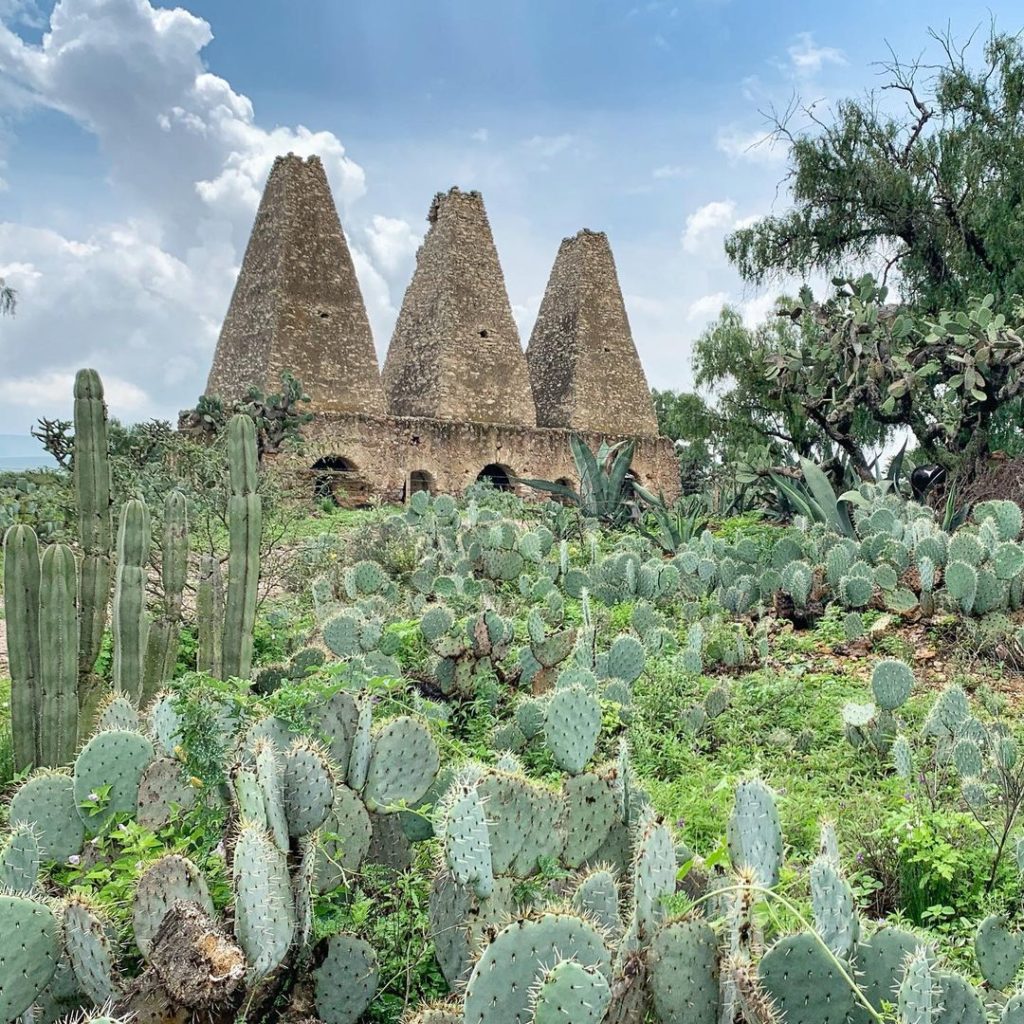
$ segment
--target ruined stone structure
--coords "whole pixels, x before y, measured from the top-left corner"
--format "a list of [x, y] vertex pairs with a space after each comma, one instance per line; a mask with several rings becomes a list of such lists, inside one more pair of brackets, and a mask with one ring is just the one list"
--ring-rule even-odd
[[280, 468], [304, 473], [312, 489], [353, 504], [374, 497], [399, 501], [417, 489], [456, 494], [480, 478], [515, 488], [517, 476], [558, 480], [577, 485], [568, 439], [576, 432], [595, 450], [602, 441], [636, 438], [633, 472], [644, 485], [673, 499], [679, 492], [678, 466], [671, 441], [660, 437], [647, 382], [634, 346], [607, 236], [587, 230], [562, 242], [527, 352], [523, 352], [482, 198], [455, 188], [434, 197], [429, 222], [381, 374], [356, 275], [321, 163], [289, 155], [274, 161], [211, 368], [206, 394], [237, 399], [251, 386], [275, 390], [285, 369], [295, 373], [311, 397], [315, 420], [305, 428], [303, 453], [278, 456]]

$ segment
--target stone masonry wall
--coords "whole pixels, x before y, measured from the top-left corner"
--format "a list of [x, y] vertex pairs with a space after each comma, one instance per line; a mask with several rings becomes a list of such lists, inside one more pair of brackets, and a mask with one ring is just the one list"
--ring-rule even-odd
[[658, 427], [649, 388], [633, 339], [608, 239], [604, 233], [585, 230], [561, 243], [526, 353], [539, 425], [626, 435], [657, 435]]
[[252, 383], [267, 391], [277, 390], [283, 370], [294, 372], [310, 396], [312, 412], [356, 412], [385, 415], [387, 411], [371, 332], [356, 274], [321, 161], [316, 156], [305, 160], [290, 154], [274, 161], [218, 343], [206, 391], [229, 400], [241, 398]]
[[[277, 456], [276, 467], [306, 478], [312, 491], [316, 465], [338, 465], [342, 459], [352, 470], [351, 479], [359, 500], [372, 497], [396, 501], [406, 498], [411, 473], [426, 473], [431, 491], [458, 494], [474, 483], [485, 466], [500, 466], [512, 477], [529, 477], [552, 480], [561, 478], [578, 485], [569, 445], [570, 431], [491, 424], [461, 423], [414, 417], [375, 417], [356, 415], [336, 415], [319, 417], [305, 429], [304, 453]], [[666, 438], [639, 437], [632, 468], [641, 483], [670, 501], [679, 496], [679, 469], [672, 442]], [[583, 433], [584, 440], [595, 450], [602, 440], [615, 441], [621, 438]], [[541, 493], [519, 488], [527, 496], [545, 497]]]
[[392, 415], [418, 416], [457, 421], [535, 425], [536, 415], [526, 362], [511, 309], [498, 256], [480, 193], [455, 189], [436, 195], [429, 215], [430, 229], [419, 251], [414, 276], [406, 292], [384, 366], [383, 381]]

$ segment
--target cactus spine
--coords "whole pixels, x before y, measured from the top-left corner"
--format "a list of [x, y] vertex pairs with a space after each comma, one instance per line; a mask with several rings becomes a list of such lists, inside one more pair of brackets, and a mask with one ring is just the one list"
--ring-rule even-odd
[[106, 621], [112, 571], [111, 474], [108, 453], [107, 415], [102, 384], [96, 370], [84, 369], [77, 373], [74, 388], [74, 451], [73, 474], [79, 517], [79, 538], [82, 550], [80, 607], [79, 674], [83, 679], [92, 674], [99, 653]]
[[114, 649], [113, 684], [115, 692], [125, 694], [136, 706], [140, 702], [143, 690], [143, 674], [149, 623], [146, 611], [146, 577], [151, 539], [149, 510], [143, 501], [133, 498], [123, 505], [118, 535], [118, 563], [115, 586], [113, 616]]
[[147, 703], [162, 685], [172, 678], [176, 661], [184, 590], [188, 568], [189, 542], [186, 497], [176, 490], [169, 493], [165, 501], [162, 552], [162, 576], [163, 604], [160, 616], [151, 626], [146, 651], [143, 703]]
[[55, 544], [45, 549], [41, 559], [39, 618], [39, 688], [34, 717], [38, 734], [38, 765], [57, 766], [68, 763], [74, 756], [78, 741], [79, 703], [78, 688], [79, 622], [78, 617], [76, 560], [70, 548], [62, 544]]
[[36, 764], [37, 748], [36, 699], [39, 683], [39, 620], [40, 562], [36, 534], [28, 525], [15, 525], [8, 530], [4, 540], [4, 596], [10, 672], [12, 683], [11, 708], [15, 769], [21, 771]]
[[228, 452], [230, 491], [228, 502], [229, 548], [228, 575], [222, 649], [222, 673], [225, 678], [248, 678], [251, 673], [253, 646], [252, 633], [255, 619], [260, 562], [260, 546], [262, 523], [261, 501], [257, 489], [257, 451], [255, 427], [251, 418], [237, 413], [229, 423]]

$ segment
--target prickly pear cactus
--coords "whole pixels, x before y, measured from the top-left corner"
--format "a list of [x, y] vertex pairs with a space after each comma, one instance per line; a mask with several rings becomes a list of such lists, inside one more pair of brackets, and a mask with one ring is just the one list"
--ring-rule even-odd
[[643, 673], [645, 658], [645, 653], [642, 643], [635, 637], [624, 635], [616, 638], [609, 650], [605, 666], [607, 676], [624, 681], [628, 684], [632, 683]]
[[484, 899], [493, 892], [494, 883], [488, 827], [479, 793], [475, 785], [459, 784], [449, 791], [443, 816], [443, 847], [445, 860], [453, 876], [460, 884], [472, 885], [477, 896]]
[[115, 977], [115, 956], [110, 937], [110, 925], [99, 914], [80, 898], [72, 897], [64, 907], [62, 924], [65, 948], [79, 986], [94, 1003], [101, 1005], [118, 994], [118, 986]]
[[759, 779], [748, 779], [740, 782], [736, 789], [733, 811], [728, 823], [727, 834], [728, 850], [734, 869], [748, 868], [754, 872], [758, 884], [769, 889], [778, 883], [783, 853], [782, 833], [774, 798], [770, 790]]
[[633, 886], [634, 918], [641, 938], [651, 936], [664, 916], [664, 901], [675, 892], [676, 872], [675, 848], [670, 831], [667, 826], [652, 819], [640, 828], [636, 842], [633, 865]]
[[110, 694], [107, 699], [100, 704], [97, 717], [95, 731], [116, 730], [139, 731], [141, 725], [138, 711], [125, 696], [117, 694]]
[[18, 894], [26, 894], [32, 891], [38, 880], [41, 859], [39, 843], [32, 827], [26, 824], [17, 824], [12, 829], [0, 853], [0, 890]]
[[619, 893], [614, 869], [598, 867], [581, 877], [570, 899], [575, 908], [600, 925], [612, 940], [621, 936], [623, 926], [619, 905]]
[[979, 925], [975, 938], [975, 951], [977, 962], [986, 982], [994, 989], [1003, 990], [1011, 986], [1024, 960], [1024, 935], [1009, 928], [1007, 919], [1002, 915], [989, 915]]
[[566, 960], [558, 963], [544, 973], [537, 983], [534, 994], [533, 1024], [599, 1024], [603, 1020], [611, 999], [611, 991], [607, 979], [595, 968], [587, 968], [574, 961]]
[[370, 945], [358, 937], [342, 933], [329, 938], [326, 957], [313, 972], [316, 1010], [319, 1017], [325, 1024], [356, 1024], [370, 1004], [376, 991], [378, 982], [378, 970], [376, 954]]
[[763, 955], [759, 967], [760, 981], [766, 993], [775, 1003], [787, 1024], [842, 1024], [855, 1006], [855, 992], [816, 938], [807, 932], [782, 938]]
[[826, 856], [820, 856], [812, 864], [810, 874], [811, 898], [816, 930], [831, 951], [840, 959], [848, 962], [859, 937], [860, 926], [852, 891], [833, 860]]
[[561, 827], [563, 804], [557, 793], [522, 776], [489, 770], [474, 784], [485, 810], [493, 873], [528, 877], [536, 872], [540, 861], [559, 858], [563, 851], [565, 835]]
[[437, 962], [450, 986], [455, 987], [467, 979], [475, 956], [490, 935], [506, 922], [517, 907], [514, 895], [517, 879], [496, 877], [491, 895], [482, 899], [476, 896], [471, 887], [457, 882], [447, 870], [441, 870], [435, 876], [432, 883], [428, 909], [431, 931]]
[[[875, 1012], [882, 1012], [883, 1003], [895, 1004], [898, 992], [903, 980], [906, 964], [911, 954], [923, 946], [922, 940], [913, 934], [897, 928], [887, 926], [880, 929], [869, 938], [861, 941], [857, 947], [855, 955], [859, 986]], [[857, 1005], [850, 1019], [850, 1024], [872, 1024], [873, 1020], [863, 1006]]]
[[492, 1024], [495, 1020], [508, 1024], [529, 1024], [533, 1019], [531, 994], [553, 963], [569, 958], [584, 968], [598, 971], [606, 980], [610, 977], [611, 959], [600, 932], [588, 922], [568, 912], [549, 912], [513, 921], [502, 929], [482, 952], [467, 983], [464, 1008], [464, 1024]]
[[140, 783], [136, 819], [139, 824], [157, 831], [166, 826], [177, 814], [186, 812], [194, 806], [198, 797], [198, 790], [185, 778], [182, 763], [173, 758], [157, 757], [147, 766]]
[[410, 717], [402, 717], [389, 722], [373, 738], [369, 763], [363, 795], [368, 807], [373, 810], [400, 802], [414, 804], [424, 796], [436, 776], [440, 763], [438, 748], [428, 728], [422, 722]]
[[365, 697], [359, 704], [357, 724], [353, 736], [347, 776], [348, 785], [357, 792], [362, 790], [366, 782], [372, 750], [372, 702]]
[[142, 775], [155, 754], [152, 742], [141, 734], [131, 731], [112, 730], [96, 734], [80, 752], [74, 764], [74, 798], [85, 820], [94, 832], [105, 826], [116, 814], [135, 814]]
[[324, 824], [330, 812], [334, 799], [335, 784], [330, 763], [326, 752], [306, 741], [300, 740], [293, 744], [285, 754], [284, 761], [283, 793], [285, 814], [290, 835], [297, 837], [308, 835]]
[[248, 960], [254, 978], [263, 978], [280, 965], [292, 944], [296, 928], [296, 920], [289, 875], [285, 855], [265, 831], [253, 825], [243, 825], [239, 833], [234, 852], [232, 878], [235, 895], [235, 935]]
[[275, 745], [266, 739], [260, 739], [254, 748], [256, 777], [263, 800], [263, 807], [268, 830], [280, 850], [286, 853], [289, 848], [289, 830], [285, 807], [285, 794], [284, 765]]
[[1000, 1024], [1024, 1024], [1024, 991], [1019, 991], [1009, 999], [1004, 1007], [999, 1019]]
[[601, 727], [601, 710], [599, 700], [591, 693], [579, 686], [556, 690], [548, 701], [544, 728], [545, 743], [559, 767], [572, 774], [580, 773], [593, 755]]
[[315, 884], [319, 892], [326, 892], [338, 887], [341, 883], [345, 872], [352, 872], [358, 869], [366, 856], [371, 844], [372, 830], [370, 817], [364, 804], [354, 792], [346, 786], [338, 784], [335, 788], [334, 799], [323, 829], [324, 834], [339, 837], [321, 839], [321, 853], [318, 858]]
[[720, 1011], [720, 993], [717, 939], [706, 921], [681, 919], [664, 923], [653, 936], [648, 956], [649, 982], [654, 1009], [660, 1024], [717, 1024]]
[[43, 770], [37, 772], [18, 788], [10, 804], [10, 822], [12, 826], [30, 826], [39, 845], [41, 860], [62, 862], [82, 851], [85, 825], [79, 813], [74, 791], [74, 782], [71, 776], [62, 772]]
[[933, 966], [927, 950], [921, 949], [910, 956], [906, 964], [904, 975], [898, 994], [898, 1013], [901, 1024], [937, 1024], [942, 1009], [941, 1002], [941, 989], [936, 980]]
[[44, 904], [25, 897], [0, 894], [0, 935], [7, 937], [0, 945], [0, 1020], [17, 1021], [33, 1004], [54, 976], [60, 958], [59, 927], [53, 912]]
[[567, 866], [575, 868], [582, 865], [596, 855], [607, 838], [612, 826], [618, 822], [618, 809], [612, 782], [592, 773], [584, 773], [567, 779], [563, 786], [564, 811], [562, 821], [562, 830], [565, 835], [563, 859]]
[[893, 711], [903, 705], [910, 696], [913, 688], [914, 678], [910, 667], [898, 659], [884, 659], [876, 664], [873, 670], [871, 683], [876, 703], [885, 711]]

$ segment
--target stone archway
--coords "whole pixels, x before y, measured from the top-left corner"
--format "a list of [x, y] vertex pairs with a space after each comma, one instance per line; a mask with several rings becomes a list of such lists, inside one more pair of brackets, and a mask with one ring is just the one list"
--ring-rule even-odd
[[436, 490], [436, 484], [433, 476], [428, 470], [414, 470], [410, 472], [407, 487], [407, 497], [417, 492], [424, 491], [432, 495]]
[[515, 474], [513, 470], [507, 466], [496, 463], [492, 463], [483, 467], [477, 477], [477, 482], [483, 482], [490, 483], [496, 490], [512, 491]]
[[367, 483], [361, 475], [355, 462], [346, 456], [331, 454], [322, 457], [312, 464], [314, 498], [319, 500], [326, 499], [341, 507], [353, 507], [366, 504], [369, 491]]

